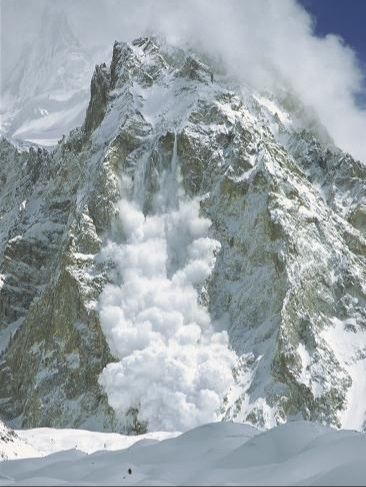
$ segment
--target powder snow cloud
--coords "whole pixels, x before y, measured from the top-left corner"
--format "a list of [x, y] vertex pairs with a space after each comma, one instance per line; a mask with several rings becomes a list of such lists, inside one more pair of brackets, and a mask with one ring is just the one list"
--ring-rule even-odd
[[206, 308], [200, 304], [197, 290], [209, 275], [215, 263], [214, 254], [221, 244], [206, 236], [211, 222], [199, 216], [199, 203], [195, 200], [181, 202], [178, 209], [163, 211], [146, 217], [135, 202], [123, 200], [119, 204], [119, 215], [126, 238], [124, 242], [110, 241], [103, 250], [100, 258], [113, 261], [118, 271], [114, 283], [105, 286], [99, 301], [101, 323], [112, 353], [119, 360], [109, 364], [103, 371], [99, 381], [107, 393], [109, 403], [123, 419], [131, 410], [138, 410], [138, 418], [141, 423], [147, 423], [149, 430], [185, 430], [206, 422], [215, 421], [223, 398], [233, 383], [232, 369], [238, 357], [229, 349], [227, 333], [215, 331]]

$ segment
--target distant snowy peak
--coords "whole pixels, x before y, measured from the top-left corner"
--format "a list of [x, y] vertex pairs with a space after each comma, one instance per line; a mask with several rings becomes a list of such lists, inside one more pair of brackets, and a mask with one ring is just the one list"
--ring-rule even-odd
[[89, 96], [90, 79], [93, 71], [94, 65], [107, 56], [107, 49], [99, 47], [92, 50], [83, 48], [77, 39], [64, 12], [52, 7], [47, 7], [40, 21], [40, 29], [39, 34], [33, 43], [24, 47], [21, 55], [9, 79], [5, 82], [2, 96], [2, 123], [1, 132], [15, 139], [46, 146], [56, 144], [57, 140], [74, 128], [82, 123]]
[[45, 11], [40, 21], [40, 29], [39, 34], [32, 44], [25, 45], [15, 68], [5, 84], [4, 89], [20, 99], [24, 99], [42, 94], [46, 91], [57, 89], [82, 89], [84, 84], [79, 84], [83, 77], [89, 78], [91, 60], [88, 59], [86, 53], [81, 47], [71, 28], [67, 18], [64, 12], [55, 10], [48, 7]]
[[39, 35], [39, 39], [44, 39], [45, 42], [50, 42], [50, 46], [53, 50], [58, 49], [64, 50], [62, 49], [73, 47], [81, 47], [79, 42], [71, 27], [65, 12], [61, 9], [58, 9], [53, 5], [47, 5], [43, 13], [41, 21], [41, 29]]

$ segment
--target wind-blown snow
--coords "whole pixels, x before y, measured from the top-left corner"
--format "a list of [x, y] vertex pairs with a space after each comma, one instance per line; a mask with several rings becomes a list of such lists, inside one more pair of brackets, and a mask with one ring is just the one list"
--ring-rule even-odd
[[[366, 435], [351, 431], [338, 431], [312, 423], [300, 422], [289, 423], [261, 433], [251, 426], [227, 422], [204, 425], [179, 436], [159, 442], [148, 440], [137, 441], [129, 448], [118, 451], [100, 451], [90, 455], [74, 449], [53, 454], [43, 458], [1, 462], [0, 467], [0, 485], [202, 485], [365, 485], [366, 475]], [[93, 432], [88, 439], [93, 443]]]
[[[141, 0], [135, 3], [128, 0], [105, 0], [101, 1], [79, 0], [71, 2], [59, 0], [57, 4], [75, 24], [76, 32], [83, 46], [95, 46], [96, 42], [110, 44], [116, 39], [129, 40], [148, 32], [162, 33], [171, 42], [181, 47], [185, 43], [202, 50], [222, 62], [230, 75], [234, 75], [241, 81], [248, 82], [257, 89], [264, 89], [284, 95], [291, 93], [298, 97], [303, 105], [312, 108], [325, 126], [337, 145], [363, 160], [366, 156], [363, 138], [366, 122], [365, 108], [358, 105], [356, 95], [364, 91], [364, 75], [354, 51], [338, 36], [331, 33], [323, 37], [315, 36], [314, 21], [297, 0], [257, 0], [253, 2], [236, 0], [188, 0], [181, 2], [174, 0]], [[26, 2], [11, 0], [3, 8], [4, 48], [8, 55], [4, 59], [5, 80], [14, 68], [14, 61], [19, 57], [25, 41], [40, 38], [40, 26], [45, 24], [41, 16], [42, 2]], [[50, 45], [61, 24], [56, 19], [57, 28], [53, 30], [51, 22], [45, 39]], [[74, 69], [72, 74], [75, 78], [82, 69]], [[39, 79], [37, 70], [33, 79]], [[29, 79], [25, 79], [22, 84], [27, 85]]]

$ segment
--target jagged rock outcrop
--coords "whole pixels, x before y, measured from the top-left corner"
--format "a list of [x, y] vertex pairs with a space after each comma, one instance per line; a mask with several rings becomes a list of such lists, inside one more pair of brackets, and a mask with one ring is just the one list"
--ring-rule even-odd
[[99, 66], [96, 66], [91, 83], [91, 96], [86, 115], [85, 126], [85, 133], [88, 135], [100, 124], [105, 114], [110, 86], [111, 82], [110, 77], [110, 72], [105, 63]]
[[200, 197], [202, 214], [212, 221], [211, 236], [221, 243], [213, 273], [201, 293], [213, 319], [227, 327], [231, 345], [240, 358], [235, 371], [236, 385], [228, 394], [221, 414], [222, 418], [248, 421], [265, 428], [295, 415], [339, 426], [364, 427], [365, 411], [358, 398], [366, 393], [366, 382], [363, 377], [366, 355], [366, 313], [365, 166], [330, 145], [324, 146], [310, 130], [296, 131], [288, 121], [292, 115], [264, 98], [248, 90], [239, 94], [225, 86], [225, 81], [210, 83], [211, 68], [193, 56], [174, 49], [152, 38], [141, 38], [131, 44], [115, 42], [111, 67], [97, 67], [91, 85], [91, 98], [83, 128], [75, 131], [50, 154], [40, 152], [18, 153], [5, 139], [1, 143], [1, 178], [2, 242], [0, 264], [3, 285], [0, 293], [1, 329], [4, 347], [0, 367], [0, 416], [24, 426], [56, 425], [113, 428], [116, 422], [97, 381], [104, 366], [113, 360], [100, 327], [96, 301], [106, 282], [113, 279], [113, 270], [97, 259], [106, 236], [120, 230], [114, 221], [123, 177], [136, 193], [144, 192], [144, 213], [151, 213], [161, 174], [171, 161], [175, 136], [182, 188], [189, 197]]

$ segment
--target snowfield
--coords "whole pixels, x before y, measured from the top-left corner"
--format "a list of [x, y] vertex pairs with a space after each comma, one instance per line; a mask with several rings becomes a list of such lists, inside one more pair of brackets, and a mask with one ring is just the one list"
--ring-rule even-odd
[[111, 451], [125, 449], [131, 446], [138, 441], [155, 442], [178, 436], [180, 432], [153, 432], [142, 435], [131, 436], [114, 433], [93, 432], [85, 430], [73, 429], [37, 428], [25, 430], [17, 430], [16, 433], [20, 439], [34, 448], [39, 453], [37, 456], [44, 456], [59, 452], [74, 449], [89, 454], [102, 450]]
[[[73, 430], [40, 429], [17, 432], [20, 437], [44, 454], [51, 453], [45, 457], [3, 461], [0, 465], [0, 485], [366, 485], [366, 436], [362, 433], [346, 430], [339, 431], [313, 423], [293, 422], [262, 432], [250, 426], [237, 423], [214, 423], [198, 427], [178, 436], [174, 433], [154, 433], [133, 437], [125, 437], [121, 435]], [[124, 449], [114, 451], [116, 447]]]

